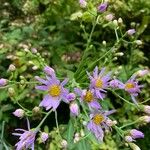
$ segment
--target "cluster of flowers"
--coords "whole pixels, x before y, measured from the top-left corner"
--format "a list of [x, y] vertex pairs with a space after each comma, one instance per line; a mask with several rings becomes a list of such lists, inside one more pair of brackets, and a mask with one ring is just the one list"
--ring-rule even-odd
[[[116, 88], [123, 89], [130, 94], [133, 101], [137, 106], [138, 104], [135, 98], [139, 93], [142, 86], [137, 83], [136, 78], [137, 74], [132, 76], [126, 83], [123, 83], [117, 79], [111, 80], [111, 71], [107, 75], [105, 72], [105, 68], [102, 68], [100, 73], [97, 66], [95, 68], [92, 75], [88, 72], [87, 73], [90, 80], [90, 86], [86, 89], [74, 88], [74, 92], [70, 93], [68, 89], [64, 87], [67, 83], [69, 79], [66, 79], [62, 82], [57, 78], [54, 70], [51, 67], [47, 66], [43, 69], [47, 77], [44, 79], [38, 76], [34, 77], [42, 84], [37, 86], [36, 85], [36, 89], [46, 91], [46, 94], [43, 99], [39, 105], [40, 107], [44, 107], [47, 110], [57, 111], [56, 110], [62, 100], [70, 105], [70, 111], [72, 117], [77, 117], [81, 111], [79, 105], [83, 108], [84, 106], [88, 108], [89, 121], [86, 125], [88, 130], [92, 132], [98, 140], [102, 141], [104, 136], [104, 131], [109, 130], [112, 126], [116, 124], [116, 121], [112, 121], [108, 116], [111, 114], [116, 112], [116, 110], [104, 111], [100, 104], [100, 100], [104, 100], [108, 88], [112, 88], [112, 89]], [[16, 144], [17, 150], [21, 150], [25, 148], [30, 148], [34, 149], [34, 143], [37, 132], [39, 132], [40, 128], [31, 129], [28, 122], [28, 130], [16, 129], [16, 131], [21, 131], [24, 133], [12, 133], [15, 135], [20, 137], [19, 139], [20, 141]], [[126, 142], [131, 142], [138, 138], [143, 138], [145, 134], [133, 128], [125, 138]], [[18, 117], [22, 117], [25, 115], [25, 111], [21, 109], [17, 109], [13, 114]], [[42, 132], [41, 135], [41, 141], [44, 142], [48, 139], [48, 133]], [[6, 79], [0, 79], [0, 85], [3, 86], [7, 84]], [[150, 106], [145, 106], [144, 109], [145, 112], [150, 114]], [[150, 122], [150, 116], [143, 116], [148, 122]], [[142, 71], [143, 75], [148, 72]], [[79, 100], [79, 103], [76, 101]]]

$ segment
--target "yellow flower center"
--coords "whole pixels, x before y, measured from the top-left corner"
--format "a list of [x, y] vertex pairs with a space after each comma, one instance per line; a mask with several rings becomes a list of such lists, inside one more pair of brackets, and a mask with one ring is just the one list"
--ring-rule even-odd
[[91, 91], [87, 91], [85, 97], [84, 95], [84, 100], [87, 102], [92, 102], [94, 98], [92, 92]]
[[103, 81], [99, 78], [98, 78], [95, 83], [95, 86], [98, 88], [102, 88], [103, 84]]
[[134, 84], [132, 83], [126, 83], [125, 86], [126, 89], [129, 89], [134, 88]]
[[61, 90], [60, 86], [56, 85], [52, 85], [49, 89], [49, 91], [48, 91], [51, 96], [54, 97], [59, 96], [61, 92]]
[[98, 125], [104, 121], [104, 116], [100, 114], [96, 114], [93, 118], [93, 122], [97, 125]]

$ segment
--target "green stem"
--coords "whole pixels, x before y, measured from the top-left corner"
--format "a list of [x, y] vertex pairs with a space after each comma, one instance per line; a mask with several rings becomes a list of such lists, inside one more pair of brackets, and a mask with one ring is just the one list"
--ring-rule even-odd
[[111, 91], [112, 93], [127, 103], [137, 108], [138, 107], [134, 104], [128, 101], [122, 97], [112, 90]]
[[141, 104], [145, 103], [149, 101], [150, 101], [150, 98], [148, 98], [148, 99], [140, 103]]
[[117, 41], [118, 43], [119, 39], [117, 31], [117, 28], [115, 28], [115, 33]]
[[130, 126], [139, 122], [139, 120], [136, 120], [136, 121], [126, 124], [119, 128], [121, 129], [126, 128], [124, 127]]
[[37, 129], [39, 130], [41, 126], [44, 122], [46, 119], [50, 114], [53, 110], [52, 108], [45, 116], [36, 128]]
[[57, 131], [60, 136], [59, 128], [57, 115], [57, 111], [55, 109], [55, 118]]
[[83, 54], [83, 56], [80, 63], [78, 68], [76, 72], [75, 73], [75, 78], [78, 74], [79, 76], [80, 70], [81, 70], [85, 60], [87, 54], [86, 54], [89, 49], [89, 45], [90, 45], [93, 33], [96, 26], [96, 18], [93, 24], [91, 32], [88, 39], [87, 40], [86, 48]]

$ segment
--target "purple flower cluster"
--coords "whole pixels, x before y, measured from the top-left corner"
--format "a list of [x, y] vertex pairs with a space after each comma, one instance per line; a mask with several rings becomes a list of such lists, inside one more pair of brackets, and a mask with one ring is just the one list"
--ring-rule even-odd
[[[68, 79], [63, 80], [62, 82], [57, 78], [54, 70], [50, 67], [46, 66], [43, 71], [44, 71], [45, 75], [44, 79], [37, 76], [35, 77], [41, 84], [35, 87], [37, 90], [45, 91], [45, 95], [39, 105], [40, 107], [44, 107], [47, 110], [51, 109], [51, 110], [55, 111], [58, 107], [61, 102], [62, 101], [69, 104], [70, 111], [71, 117], [78, 117], [80, 113], [80, 104], [83, 110], [84, 105], [88, 111], [85, 115], [89, 115], [89, 119], [90, 119], [86, 125], [88, 130], [92, 132], [98, 140], [102, 141], [104, 137], [104, 131], [110, 130], [112, 126], [116, 124], [116, 121], [112, 121], [108, 116], [117, 111], [115, 110], [105, 111], [100, 104], [103, 99], [105, 98], [108, 88], [116, 89], [116, 88], [125, 90], [126, 92], [130, 94], [134, 103], [137, 104], [135, 98], [139, 93], [142, 86], [137, 83], [136, 79], [136, 75], [133, 75], [127, 82], [123, 83], [117, 79], [111, 80], [111, 72], [106, 73], [106, 69], [102, 68], [99, 72], [97, 65], [91, 75], [88, 71], [87, 74], [90, 80], [90, 83], [87, 89], [74, 88], [74, 92], [70, 93], [68, 89], [64, 87], [68, 83]], [[34, 149], [34, 145], [35, 137], [39, 129], [32, 129], [28, 128], [28, 130], [16, 129], [16, 131], [21, 131], [24, 133], [13, 133], [13, 135], [19, 136], [20, 141], [16, 144], [17, 150], [20, 150], [30, 148]], [[133, 141], [137, 138], [143, 138], [144, 134], [136, 129], [130, 130], [130, 134], [125, 137], [127, 141]], [[22, 118], [25, 114], [24, 110], [18, 108], [13, 114], [18, 117]], [[41, 137], [41, 141], [44, 143], [48, 138], [48, 133], [42, 132]], [[144, 110], [149, 113], [149, 108], [147, 105]]]

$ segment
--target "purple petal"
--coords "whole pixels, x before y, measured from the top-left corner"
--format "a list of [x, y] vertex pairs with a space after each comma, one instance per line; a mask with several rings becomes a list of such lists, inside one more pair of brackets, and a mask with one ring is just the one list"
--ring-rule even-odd
[[42, 86], [36, 86], [35, 88], [39, 90], [46, 91], [48, 90], [48, 86], [44, 86], [40, 85]]
[[66, 85], [69, 79], [65, 78], [67, 79], [63, 79], [65, 80], [61, 83], [61, 87], [62, 86]]

